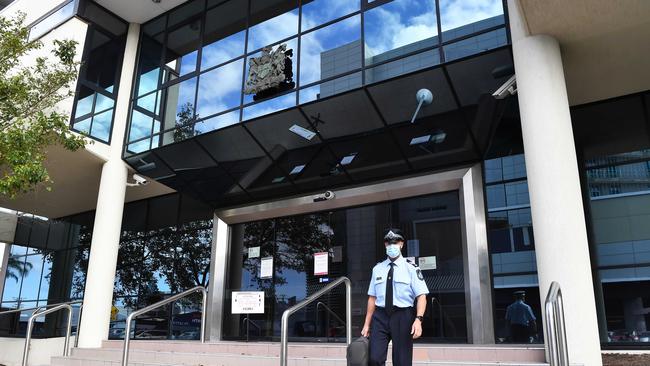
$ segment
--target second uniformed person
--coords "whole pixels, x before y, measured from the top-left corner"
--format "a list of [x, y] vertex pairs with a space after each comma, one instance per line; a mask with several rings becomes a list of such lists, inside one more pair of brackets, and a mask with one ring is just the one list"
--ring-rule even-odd
[[[388, 229], [385, 234], [384, 241], [387, 259], [377, 264], [373, 269], [368, 294], [367, 312], [363, 329], [362, 336], [370, 337], [369, 366], [384, 366], [387, 358], [388, 343], [392, 340], [392, 361], [394, 366], [412, 366], [413, 340], [419, 338], [422, 333], [422, 320], [426, 307], [426, 296], [429, 292], [420, 269], [415, 265], [401, 256], [401, 252], [405, 239], [400, 229]], [[415, 310], [413, 306], [417, 298]]]

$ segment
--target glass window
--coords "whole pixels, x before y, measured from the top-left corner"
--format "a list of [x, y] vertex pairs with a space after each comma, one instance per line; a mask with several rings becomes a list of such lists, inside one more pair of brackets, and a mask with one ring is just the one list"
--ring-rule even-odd
[[282, 6], [274, 4], [278, 1], [257, 0], [252, 2], [251, 17], [254, 23], [258, 17], [267, 17], [272, 14], [278, 14], [271, 18], [261, 22], [249, 28], [248, 43], [248, 51], [251, 52], [297, 34], [298, 30], [298, 25], [299, 13], [297, 6], [294, 2], [285, 2], [291, 3], [293, 10], [288, 9], [284, 4]]
[[369, 65], [428, 47], [438, 45], [436, 13], [434, 1], [408, 0], [396, 0], [377, 7], [366, 12], [364, 21], [365, 31], [365, 64]]
[[92, 90], [87, 87], [82, 86], [79, 91], [77, 95], [77, 101], [75, 115], [75, 119], [92, 113], [93, 106], [95, 94]]
[[148, 93], [157, 89], [160, 75], [160, 65], [162, 54], [162, 37], [158, 36], [154, 39], [145, 35], [142, 38], [140, 46], [139, 66], [138, 75], [138, 88], [137, 95], [140, 96]]
[[490, 32], [485, 33], [444, 46], [445, 60], [450, 61], [499, 47], [507, 44], [507, 37], [505, 28], [501, 28]]
[[20, 296], [22, 300], [34, 300], [38, 299], [39, 291], [39, 286], [41, 279], [41, 273], [43, 265], [43, 256], [39, 254], [35, 255], [28, 255], [25, 260], [24, 269], [21, 292]]
[[36, 39], [40, 37], [68, 19], [74, 15], [74, 11], [76, 2], [71, 0], [69, 3], [36, 24], [31, 27], [29, 34], [29, 40], [31, 41]]
[[241, 104], [241, 93], [243, 69], [243, 64], [244, 60], [240, 59], [200, 75], [199, 80], [199, 86], [197, 104], [197, 118], [206, 117], [232, 108], [237, 107]]
[[245, 108], [243, 112], [243, 120], [253, 119], [258, 117], [295, 106], [296, 102], [296, 96], [294, 92], [272, 99], [261, 102], [250, 106]]
[[502, 0], [467, 1], [463, 0], [439, 0], [442, 35], [442, 40], [446, 41], [477, 32], [481, 30], [504, 24], [503, 9]]
[[192, 72], [196, 70], [199, 40], [201, 25], [201, 20], [196, 20], [170, 32], [167, 37], [166, 44], [165, 64], [164, 71], [165, 69], [164, 81], [168, 82]]
[[90, 131], [90, 135], [104, 141], [108, 141], [110, 137], [111, 130], [113, 117], [113, 110], [111, 109], [93, 117], [91, 132]]
[[303, 32], [310, 29], [343, 16], [359, 10], [360, 2], [359, 0], [311, 0], [311, 1], [302, 1], [302, 14], [301, 29]]
[[204, 10], [205, 6], [205, 0], [193, 0], [175, 9], [169, 14], [168, 27], [172, 27], [184, 21], [197, 15]]
[[2, 297], [2, 302], [11, 301], [15, 301], [19, 300], [21, 281], [22, 283], [22, 275], [25, 270], [25, 257], [17, 257], [12, 255], [8, 260], [7, 270]]
[[149, 112], [154, 113], [157, 115], [160, 115], [160, 102], [159, 98], [160, 92], [155, 92], [139, 98], [136, 103], [137, 106], [142, 108]]
[[204, 70], [221, 64], [244, 54], [246, 31], [245, 33], [247, 10], [247, 0], [231, 0], [207, 12], [201, 60], [201, 69]]
[[300, 55], [301, 59], [300, 82], [302, 86], [349, 71], [362, 67], [360, 37], [360, 16], [355, 16], [306, 34], [301, 38]]
[[74, 123], [73, 125], [73, 129], [79, 132], [81, 132], [89, 135], [90, 134], [91, 122], [91, 117], [89, 117], [85, 119]]
[[195, 134], [201, 134], [220, 129], [235, 124], [239, 122], [240, 115], [240, 111], [239, 110], [227, 113], [219, 115], [197, 123], [195, 126]]
[[163, 91], [164, 109], [164, 119], [162, 129], [165, 131], [177, 125], [184, 125], [190, 122], [194, 119], [195, 105], [196, 77], [171, 86]]
[[153, 118], [146, 115], [138, 111], [134, 110], [132, 116], [129, 137], [129, 141], [132, 141], [152, 135], [152, 126]]

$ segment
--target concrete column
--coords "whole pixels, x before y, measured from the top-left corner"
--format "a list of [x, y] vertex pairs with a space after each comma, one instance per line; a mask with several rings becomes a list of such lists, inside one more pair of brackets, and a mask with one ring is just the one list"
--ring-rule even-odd
[[552, 280], [560, 284], [563, 294], [570, 363], [598, 366], [602, 363], [586, 227], [572, 127], [559, 43], [552, 37], [545, 35], [530, 35], [516, 0], [509, 0], [508, 3], [522, 130], [533, 224], [536, 246], [536, 254], [541, 300], [543, 304]]
[[123, 141], [129, 114], [129, 102], [136, 62], [139, 33], [139, 24], [130, 24], [127, 36], [124, 58], [120, 78], [120, 84], [116, 105], [111, 147], [109, 160], [103, 165], [97, 203], [85, 290], [81, 326], [79, 332], [79, 348], [96, 348], [101, 346], [102, 340], [107, 340], [113, 296], [114, 283], [119, 245], [128, 171], [126, 164], [122, 161]]
[[115, 160], [110, 160], [103, 165], [94, 225], [84, 297], [81, 327], [79, 333], [79, 348], [96, 348], [101, 346], [101, 341], [107, 339], [109, 327], [114, 284], [123, 210], [126, 188], [127, 169], [123, 162]]
[[0, 242], [0, 297], [3, 293], [7, 269], [8, 259], [10, 255], [11, 245], [6, 243]]

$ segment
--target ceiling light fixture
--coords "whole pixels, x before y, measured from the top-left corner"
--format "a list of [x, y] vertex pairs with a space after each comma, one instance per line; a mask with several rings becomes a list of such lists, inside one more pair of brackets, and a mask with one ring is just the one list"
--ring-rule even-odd
[[342, 158], [340, 162], [341, 165], [347, 165], [349, 164], [353, 161], [357, 154], [358, 153], [354, 152], [349, 155]]
[[316, 133], [307, 129], [296, 124], [293, 124], [288, 130], [309, 141], [311, 141], [316, 135]]
[[292, 175], [300, 173], [305, 167], [304, 163], [303, 165], [298, 165], [293, 168], [290, 173], [290, 175]]

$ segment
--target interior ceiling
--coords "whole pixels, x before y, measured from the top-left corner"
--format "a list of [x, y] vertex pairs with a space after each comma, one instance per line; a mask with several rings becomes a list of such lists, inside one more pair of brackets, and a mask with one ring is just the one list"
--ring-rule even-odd
[[[493, 70], [513, 66], [510, 47], [506, 46], [482, 54], [421, 70], [369, 85], [257, 118], [126, 158], [127, 162], [136, 170], [180, 192], [186, 193], [217, 208], [228, 207], [374, 181], [472, 163], [482, 159], [491, 136], [505, 108], [514, 98], [498, 101], [490, 95], [510, 76], [494, 77]], [[417, 104], [415, 96], [419, 88], [429, 88], [434, 96], [433, 104], [423, 107], [415, 123], [409, 123]], [[317, 134], [311, 139], [303, 138], [289, 129], [296, 125]]]
[[650, 38], [650, 1], [640, 0], [615, 1], [609, 0], [544, 0], [520, 0], [523, 12], [531, 34], [547, 34], [556, 37], [561, 45], [568, 92], [571, 106], [633, 93], [650, 89], [650, 68], [647, 63], [650, 58], [650, 49], [647, 45]]
[[181, 4], [186, 2], [188, 0], [162, 0], [158, 3], [155, 3], [151, 0], [95, 0], [95, 2], [101, 5], [127, 21], [134, 23], [143, 23], [163, 13], [168, 11]]
[[[51, 218], [58, 218], [95, 209], [102, 167], [104, 160], [86, 150], [71, 152], [59, 146], [53, 146], [48, 149], [45, 165], [53, 182], [51, 191], [47, 190], [43, 184], [34, 191], [20, 196], [13, 200], [0, 195], [0, 207]], [[126, 201], [128, 202], [173, 192], [173, 190], [153, 180], [148, 186], [134, 187], [127, 187]]]

